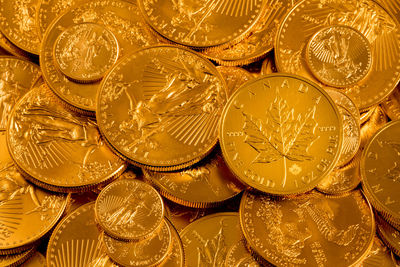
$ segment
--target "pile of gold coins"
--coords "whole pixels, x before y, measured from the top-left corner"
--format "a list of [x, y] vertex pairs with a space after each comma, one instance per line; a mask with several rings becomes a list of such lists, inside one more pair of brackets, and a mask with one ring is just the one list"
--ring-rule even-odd
[[145, 267], [153, 266], [176, 267], [338, 266], [400, 266], [400, 0], [71, 0], [0, 0], [0, 266], [51, 267]]

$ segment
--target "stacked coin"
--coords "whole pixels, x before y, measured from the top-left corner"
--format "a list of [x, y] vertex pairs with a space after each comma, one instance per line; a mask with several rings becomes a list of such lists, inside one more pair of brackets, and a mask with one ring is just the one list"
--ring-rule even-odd
[[400, 257], [400, 225], [398, 187], [400, 172], [400, 3], [396, 0], [298, 0], [0, 0], [0, 266], [110, 267], [119, 266], [334, 266], [398, 266]]

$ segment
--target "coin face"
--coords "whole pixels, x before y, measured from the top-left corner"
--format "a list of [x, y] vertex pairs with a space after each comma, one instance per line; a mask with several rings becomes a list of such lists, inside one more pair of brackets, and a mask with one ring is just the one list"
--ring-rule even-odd
[[[307, 64], [306, 53], [308, 41], [319, 31], [324, 28], [336, 25], [348, 26], [359, 31], [370, 43], [373, 61], [370, 72], [366, 78], [354, 85], [346, 86], [344, 90], [346, 94], [352, 98], [361, 110], [365, 110], [383, 101], [394, 89], [400, 79], [400, 49], [398, 49], [400, 42], [400, 28], [398, 22], [388, 12], [375, 2], [371, 0], [330, 1], [304, 0], [297, 4], [286, 16], [283, 20], [278, 31], [275, 49], [276, 64], [279, 71], [300, 75], [318, 82], [323, 85], [322, 81], [316, 79]], [[357, 63], [351, 58], [353, 46], [346, 46], [346, 42], [340, 45], [339, 39], [331, 39], [331, 46], [319, 46], [322, 52], [318, 53], [325, 65], [339, 64], [334, 70], [337, 74], [341, 68], [337, 59], [350, 60], [348, 66], [356, 67]], [[340, 49], [332, 49], [335, 42]], [[316, 65], [314, 69], [318, 69], [320, 65]], [[363, 77], [358, 74], [354, 77]]]
[[18, 171], [7, 150], [6, 135], [5, 131], [0, 131], [0, 201], [0, 250], [18, 249], [18, 247], [29, 245], [43, 236], [55, 225], [63, 213], [68, 200], [66, 195], [54, 193], [41, 189], [27, 182]]
[[227, 200], [239, 194], [244, 187], [229, 170], [219, 152], [211, 158], [201, 162], [195, 167], [175, 172], [160, 172], [144, 171], [144, 177], [159, 190], [162, 195], [169, 199], [182, 205], [197, 208], [203, 208], [217, 206]]
[[69, 1], [63, 0], [41, 0], [38, 6], [37, 17], [37, 26], [39, 34], [40, 39], [42, 39], [46, 30], [56, 18], [69, 8], [84, 4], [90, 0], [67, 0]]
[[26, 93], [41, 75], [40, 67], [35, 64], [25, 60], [7, 56], [0, 56], [0, 129], [5, 130], [9, 118], [12, 110], [17, 101]]
[[84, 266], [93, 266], [116, 267], [109, 259], [104, 250], [99, 238], [100, 231], [99, 233], [95, 219], [94, 202], [82, 206], [66, 217], [60, 222], [54, 230], [49, 240], [46, 259], [47, 259], [47, 266], [67, 266], [72, 263], [77, 259], [87, 264]]
[[356, 154], [356, 155], [350, 162], [349, 164], [343, 167], [335, 169], [326, 177], [322, 179], [320, 183], [316, 187], [317, 190], [326, 194], [341, 194], [349, 192], [357, 187], [361, 183], [360, 171], [361, 151]]
[[[81, 113], [93, 115], [96, 108], [96, 96], [99, 82], [88, 83], [84, 84], [75, 82], [68, 78], [58, 69], [54, 63], [54, 46], [58, 37], [62, 34], [65, 29], [78, 24], [87, 23], [94, 23], [102, 25], [114, 35], [118, 41], [120, 54], [124, 55], [131, 51], [157, 43], [155, 37], [149, 33], [146, 24], [141, 16], [135, 1], [103, 0], [94, 0], [70, 9], [65, 13], [57, 18], [50, 26], [43, 38], [40, 61], [44, 79], [54, 93], [74, 110]], [[94, 59], [95, 57], [90, 48], [88, 57]], [[99, 42], [95, 41], [94, 47], [99, 45]]]
[[340, 116], [336, 106], [327, 94], [319, 87], [313, 83], [300, 77], [283, 74], [275, 74], [261, 77], [245, 84], [231, 97], [223, 112], [220, 133], [220, 141], [224, 157], [231, 170], [245, 183], [259, 190], [273, 194], [294, 194], [311, 190], [324, 177], [329, 173], [335, 165], [339, 157], [342, 140], [342, 129]]
[[28, 53], [39, 55], [40, 41], [37, 30], [36, 17], [37, 7], [39, 3], [39, 0], [27, 0], [23, 1], [15, 0], [0, 0], [0, 31], [14, 44], [25, 51], [30, 52]]
[[218, 66], [216, 67], [224, 79], [227, 85], [227, 94], [228, 98], [242, 85], [246, 82], [254, 78], [254, 77], [251, 73], [246, 70], [242, 68], [236, 67], [232, 67]]
[[322, 194], [314, 192], [296, 197], [289, 197], [277, 198], [261, 193], [254, 193], [246, 192], [242, 199], [239, 212], [242, 231], [249, 245], [254, 252], [272, 264], [280, 266], [335, 266], [339, 265], [350, 266], [363, 259], [370, 250], [375, 232], [375, 227], [372, 210], [359, 191], [355, 191], [348, 195], [330, 198]]
[[367, 145], [363, 153], [361, 164], [361, 171], [363, 188], [366, 195], [371, 204], [389, 220], [400, 225], [400, 201], [397, 197], [397, 193], [400, 188], [399, 177], [400, 167], [400, 121], [395, 121], [388, 124], [377, 132]]
[[56, 40], [54, 48], [54, 56], [56, 64], [63, 74], [75, 81], [88, 82], [100, 80], [109, 69], [114, 65], [117, 60], [119, 52], [118, 42], [113, 33], [104, 26], [92, 23], [82, 23], [71, 27], [63, 31]]
[[238, 43], [224, 48], [205, 50], [203, 54], [219, 64], [226, 66], [235, 66], [248, 64], [256, 61], [261, 58], [273, 49], [276, 33], [280, 22], [286, 13], [293, 5], [297, 1], [289, 0], [280, 1], [270, 0], [266, 0], [264, 8], [262, 10], [260, 18], [256, 24], [251, 28], [250, 35]]
[[198, 266], [197, 263], [204, 263], [204, 265], [225, 266], [226, 256], [230, 248], [239, 243], [241, 236], [238, 213], [230, 212], [221, 212], [204, 217], [190, 224], [182, 230], [180, 234], [182, 239], [187, 265], [189, 267], [194, 266]]
[[169, 222], [163, 220], [161, 227], [152, 234], [149, 238], [139, 241], [126, 242], [115, 239], [105, 234], [102, 235], [102, 240], [107, 253], [113, 261], [123, 266], [132, 267], [138, 267], [157, 266], [165, 260], [168, 254], [170, 254], [172, 247], [172, 236]]
[[170, 46], [155, 46], [136, 51], [118, 62], [111, 70], [103, 80], [98, 96], [96, 117], [101, 131], [112, 147], [133, 164], [156, 170], [172, 170], [182, 168], [197, 162], [212, 150], [217, 141], [219, 118], [226, 100], [225, 82], [213, 65], [208, 61], [194, 52], [186, 49]]
[[19, 48], [12, 43], [0, 32], [0, 47], [8, 53], [22, 59], [32, 60], [30, 55], [23, 50]]
[[387, 247], [385, 245], [379, 238], [380, 237], [376, 237], [375, 236], [373, 245], [370, 252], [369, 253], [366, 257], [357, 267], [393, 267], [397, 266], [393, 260], [392, 258], [390, 249]]
[[250, 30], [257, 21], [260, 16], [263, 5], [263, 0], [245, 0], [238, 3], [233, 0], [224, 0], [214, 1], [202, 0], [198, 1], [192, 0], [140, 0], [139, 5], [146, 20], [156, 32], [165, 38], [173, 42], [183, 45], [200, 49], [209, 47], [229, 44], [235, 40], [240, 41]]
[[235, 266], [236, 267], [257, 267], [261, 266], [252, 256], [245, 246], [245, 245], [242, 240], [230, 248], [226, 256], [225, 265], [227, 267]]
[[129, 240], [138, 240], [146, 238], [159, 228], [163, 221], [164, 213], [164, 208], [162, 198], [155, 189], [146, 183], [136, 180], [121, 180], [112, 183], [102, 190], [97, 199], [95, 208], [97, 221], [107, 234], [120, 239]]
[[87, 190], [99, 184], [103, 183], [122, 172], [125, 167], [125, 162], [116, 156], [104, 143], [99, 133], [95, 120], [91, 118], [78, 115], [61, 106], [58, 102], [54, 101], [54, 97], [45, 85], [31, 90], [18, 102], [10, 118], [7, 130], [8, 145], [12, 157], [18, 166], [26, 173], [26, 177], [38, 185], [55, 191], [66, 192]]
[[306, 50], [306, 61], [312, 73], [318, 80], [327, 85], [335, 87], [347, 87], [356, 84], [366, 77], [370, 70], [372, 65], [372, 53], [368, 39], [362, 34], [354, 28], [347, 26], [336, 25], [324, 28], [315, 33], [308, 43]]

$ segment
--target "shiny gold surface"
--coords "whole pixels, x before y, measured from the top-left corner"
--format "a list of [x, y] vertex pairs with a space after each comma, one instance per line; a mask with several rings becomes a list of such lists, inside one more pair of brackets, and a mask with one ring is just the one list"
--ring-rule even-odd
[[9, 118], [12, 110], [17, 101], [28, 91], [41, 75], [40, 67], [28, 61], [9, 56], [0, 56], [0, 129], [5, 130]]
[[162, 198], [155, 189], [146, 183], [136, 180], [121, 180], [112, 183], [103, 189], [96, 200], [95, 212], [98, 223], [107, 234], [119, 239], [130, 240], [139, 240], [148, 237], [161, 226], [164, 216], [164, 208]]
[[0, 30], [0, 47], [6, 51], [10, 54], [23, 59], [32, 60], [31, 56], [27, 54], [24, 50], [21, 49], [16, 46], [5, 37]]
[[371, 250], [364, 260], [356, 266], [359, 267], [395, 267], [397, 266], [393, 260], [392, 257], [390, 249], [384, 245], [382, 241], [377, 237], [375, 237], [374, 240]]
[[375, 208], [383, 214], [385, 218], [396, 224], [400, 224], [400, 200], [397, 193], [400, 189], [398, 181], [399, 176], [400, 154], [400, 121], [395, 121], [386, 125], [376, 133], [366, 147], [363, 153], [361, 164], [362, 185], [365, 193], [368, 199]]
[[308, 42], [306, 50], [306, 61], [312, 74], [320, 81], [329, 86], [342, 88], [351, 86], [357, 84], [365, 78], [371, 69], [373, 59], [370, 45], [368, 40], [364, 35], [354, 28], [348, 26], [334, 25], [322, 29], [315, 33]]
[[230, 248], [237, 244], [240, 240], [241, 236], [238, 213], [226, 212], [222, 212], [204, 217], [190, 224], [182, 230], [181, 235], [184, 248], [187, 265], [188, 267], [197, 266], [201, 263], [207, 266], [224, 266], [227, 254]]
[[185, 257], [183, 247], [183, 245], [179, 234], [175, 228], [172, 224], [168, 219], [164, 219], [168, 222], [170, 229], [172, 237], [172, 248], [171, 252], [167, 255], [167, 257], [160, 265], [160, 266], [165, 267], [184, 267], [185, 265]]
[[26, 246], [31, 244], [39, 239], [49, 231], [58, 221], [63, 213], [68, 201], [67, 195], [55, 193], [40, 189], [26, 181], [18, 171], [7, 150], [6, 135], [4, 131], [0, 131], [0, 255], [8, 252], [2, 250], [13, 250], [18, 251], [20, 247]]
[[371, 247], [375, 233], [375, 225], [372, 210], [358, 190], [348, 195], [340, 197], [327, 197], [322, 194], [314, 192], [302, 195], [296, 198], [285, 197], [281, 198], [275, 198], [262, 193], [254, 193], [246, 192], [242, 199], [239, 212], [242, 231], [249, 245], [253, 251], [272, 264], [282, 266], [350, 266], [362, 260], [368, 253]]
[[382, 239], [385, 244], [398, 256], [400, 255], [400, 233], [397, 229], [392, 226], [387, 222], [381, 216], [377, 214], [376, 216], [377, 226], [377, 231], [379, 235]]
[[[141, 266], [145, 267], [156, 266], [163, 262], [170, 253], [173, 246], [172, 241], [171, 227], [168, 221], [164, 220], [161, 225], [161, 227], [157, 230], [147, 239], [139, 241], [126, 242], [115, 239], [105, 234], [102, 235], [102, 241], [105, 247], [107, 253], [111, 259], [121, 265], [129, 267], [133, 266], [137, 267]], [[140, 253], [138, 253], [138, 249], [140, 249]]]
[[38, 55], [40, 47], [40, 41], [37, 30], [36, 17], [37, 7], [40, 1], [41, 0], [0, 0], [0, 31], [15, 45], [21, 49], [30, 53]]
[[101, 132], [112, 147], [133, 164], [149, 169], [160, 170], [175, 170], [191, 165], [207, 155], [216, 144], [218, 135], [218, 126], [221, 112], [226, 101], [226, 85], [219, 73], [211, 63], [194, 52], [186, 49], [170, 46], [155, 46], [136, 51], [117, 63], [103, 80], [98, 96], [96, 116]]
[[[131, 51], [146, 46], [157, 43], [157, 40], [149, 33], [136, 4], [134, 0], [130, 2], [115, 0], [94, 0], [69, 10], [61, 16], [57, 17], [49, 27], [43, 37], [41, 49], [40, 63], [45, 80], [54, 93], [74, 109], [83, 113], [89, 113], [93, 114], [96, 108], [96, 95], [99, 83], [82, 84], [71, 81], [58, 70], [54, 63], [54, 57], [53, 52], [55, 43], [60, 34], [68, 27], [87, 22], [101, 24], [114, 34], [118, 41], [120, 48], [121, 55], [125, 55]], [[89, 58], [94, 56], [89, 54]], [[94, 51], [97, 47], [93, 46]]]
[[45, 85], [31, 90], [19, 101], [10, 117], [7, 132], [7, 141], [10, 152], [18, 167], [26, 173], [26, 178], [38, 185], [56, 191], [65, 192], [86, 190], [91, 187], [103, 183], [122, 172], [125, 167], [125, 162], [112, 153], [104, 143], [99, 133], [94, 119], [75, 114], [59, 105], [52, 94]]
[[275, 60], [274, 53], [272, 52], [265, 58], [262, 63], [261, 70], [260, 74], [263, 75], [272, 74], [278, 72], [275, 64]]
[[227, 253], [225, 263], [225, 267], [229, 267], [233, 266], [238, 267], [257, 267], [261, 266], [252, 256], [251, 254], [245, 246], [244, 241], [240, 241], [230, 248], [228, 252]]
[[400, 85], [398, 85], [396, 89], [393, 92], [381, 105], [388, 117], [393, 120], [399, 120], [400, 118]]
[[139, 5], [146, 20], [153, 29], [159, 34], [170, 41], [183, 45], [200, 49], [216, 46], [227, 45], [240, 41], [248, 34], [253, 26], [258, 20], [261, 14], [264, 2], [263, 0], [246, 0], [238, 2], [231, 0], [222, 0], [214, 1], [202, 0], [198, 1], [188, 0], [139, 0]]
[[361, 126], [361, 132], [360, 149], [364, 149], [367, 144], [374, 134], [388, 122], [388, 119], [383, 110], [380, 106], [377, 106], [372, 112], [369, 119]]
[[35, 254], [35, 248], [34, 248], [27, 249], [29, 250], [17, 254], [3, 255], [0, 256], [0, 266], [14, 267], [19, 266], [29, 258], [34, 252]]
[[227, 200], [236, 196], [245, 188], [229, 170], [224, 161], [221, 154], [217, 152], [212, 157], [201, 162], [197, 165], [183, 171], [173, 172], [154, 172], [144, 170], [144, 176], [146, 180], [149, 180], [152, 185], [159, 190], [162, 195], [169, 199], [182, 205], [197, 208], [203, 208], [221, 205]]
[[65, 76], [78, 82], [93, 82], [101, 79], [104, 75], [116, 62], [118, 58], [119, 52], [118, 42], [113, 33], [104, 26], [92, 23], [82, 23], [68, 28], [59, 35], [54, 45], [54, 57], [56, 65]]
[[[282, 22], [278, 31], [275, 49], [276, 64], [279, 71], [297, 74], [317, 81], [309, 70], [304, 56], [308, 41], [317, 31], [325, 27], [339, 24], [352, 27], [361, 32], [368, 39], [372, 50], [373, 64], [369, 76], [358, 84], [345, 88], [346, 94], [352, 98], [361, 110], [367, 109], [383, 101], [395, 88], [400, 78], [400, 31], [399, 23], [384, 9], [372, 0], [354, 0], [346, 1], [342, 0], [334, 1], [305, 0], [300, 2], [290, 11]], [[346, 49], [338, 51], [326, 49], [327, 58], [337, 57], [345, 60], [349, 59]]]
[[223, 154], [228, 165], [241, 181], [259, 190], [273, 194], [292, 194], [301, 193], [312, 189], [324, 177], [330, 173], [338, 159], [342, 142], [342, 128], [340, 116], [336, 106], [328, 95], [317, 85], [297, 76], [282, 74], [274, 74], [261, 77], [245, 84], [232, 96], [224, 109], [220, 132], [220, 140]]

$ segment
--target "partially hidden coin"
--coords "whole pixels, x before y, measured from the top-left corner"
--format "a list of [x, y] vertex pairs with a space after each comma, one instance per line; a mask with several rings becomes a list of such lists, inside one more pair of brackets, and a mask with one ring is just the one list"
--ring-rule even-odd
[[393, 121], [382, 128], [375, 134], [367, 145], [363, 153], [361, 164], [362, 185], [365, 195], [371, 203], [386, 219], [394, 224], [400, 225], [400, 200], [397, 193], [400, 188], [399, 177], [400, 179], [400, 121]]
[[400, 256], [400, 232], [386, 221], [380, 214], [376, 214], [377, 227], [377, 231], [383, 242], [398, 256]]
[[23, 263], [36, 252], [34, 247], [31, 247], [31, 248], [23, 252], [15, 254], [5, 255], [1, 255], [0, 258], [0, 265], [3, 266], [11, 267], [24, 266]]
[[5, 131], [0, 131], [0, 229], [0, 254], [17, 252], [26, 248], [30, 248], [32, 244], [42, 237], [53, 228], [63, 214], [68, 201], [67, 195], [55, 193], [40, 189], [26, 181], [20, 173], [11, 158], [7, 150], [6, 137]]
[[102, 241], [109, 257], [115, 262], [123, 266], [132, 267], [147, 267], [160, 265], [171, 254], [171, 250], [173, 246], [171, 224], [165, 219], [160, 226], [151, 236], [144, 240], [127, 242], [115, 239], [105, 234], [102, 235]]
[[198, 266], [198, 263], [217, 266], [225, 266], [226, 257], [229, 250], [238, 243], [240, 242], [241, 236], [238, 213], [234, 212], [222, 212], [220, 213], [212, 214], [195, 221], [183, 229], [180, 234], [181, 236], [184, 248], [186, 261], [188, 267], [194, 266]]
[[209, 47], [224, 46], [240, 41], [247, 36], [260, 17], [263, 7], [264, 1], [260, 0], [245, 0], [238, 2], [231, 0], [212, 1], [204, 0], [199, 1], [187, 0], [176, 1], [172, 0], [163, 1], [159, 0], [152, 1], [146, 0], [139, 0], [139, 5], [146, 20], [153, 29], [159, 34], [172, 42], [198, 49], [204, 49]]
[[319, 86], [301, 77], [285, 74], [273, 74], [255, 79], [243, 85], [230, 99], [223, 112], [220, 130], [220, 141], [223, 154], [227, 164], [242, 182], [259, 190], [272, 194], [280, 195], [295, 194], [311, 190], [325, 177], [329, 174], [338, 161], [342, 142], [342, 123], [338, 109], [330, 97]]
[[400, 85], [398, 85], [391, 95], [381, 104], [382, 107], [385, 112], [391, 120], [399, 120], [400, 118]]
[[72, 26], [63, 31], [58, 37], [54, 46], [54, 59], [57, 66], [63, 74], [74, 81], [87, 83], [100, 80], [105, 74], [117, 61], [119, 53], [119, 47], [118, 42], [114, 34], [103, 25], [92, 23], [84, 23]]
[[374, 242], [370, 252], [369, 253], [362, 262], [361, 262], [355, 266], [359, 267], [397, 267], [397, 266], [392, 258], [391, 250], [384, 244], [380, 238], [376, 236], [375, 238], [374, 236]]
[[253, 252], [270, 264], [281, 266], [350, 266], [363, 260], [369, 252], [375, 235], [375, 226], [373, 214], [371, 207], [363, 197], [360, 191], [355, 191], [350, 194], [339, 197], [328, 197], [320, 193], [314, 192], [296, 197], [286, 197], [278, 198], [258, 192], [246, 192], [243, 196], [239, 211], [241, 227], [247, 242]]
[[6, 129], [8, 120], [12, 110], [17, 101], [27, 92], [31, 89], [32, 86], [41, 76], [40, 66], [26, 60], [8, 56], [0, 56], [0, 95], [1, 93], [0, 102], [0, 129], [2, 130]]
[[233, 266], [238, 267], [257, 267], [261, 266], [253, 257], [246, 247], [243, 240], [231, 247], [227, 253], [225, 263], [225, 267], [229, 267]]
[[36, 251], [28, 260], [21, 265], [21, 267], [46, 267], [46, 260], [44, 256], [39, 252]]
[[96, 217], [99, 224], [107, 234], [119, 239], [128, 240], [139, 240], [147, 238], [160, 228], [164, 217], [164, 205], [161, 197], [153, 187], [139, 180], [120, 180], [110, 184], [102, 190], [97, 199], [95, 207]]
[[254, 78], [254, 77], [251, 73], [244, 69], [243, 68], [235, 67], [218, 66], [216, 67], [224, 79], [227, 85], [227, 94], [228, 98], [242, 85], [246, 82]]
[[219, 121], [223, 107], [226, 102], [226, 86], [225, 82], [215, 67], [207, 60], [196, 53], [187, 49], [164, 45], [146, 48], [136, 51], [118, 62], [111, 70], [103, 80], [98, 95], [96, 117], [102, 134], [113, 149], [133, 164], [148, 169], [163, 171], [168, 171], [185, 168], [199, 161], [207, 155], [217, 143]]
[[16, 164], [24, 173], [26, 178], [38, 185], [55, 191], [66, 192], [86, 191], [95, 186], [106, 182], [121, 173], [126, 166], [124, 161], [112, 153], [101, 137], [94, 119], [73, 113], [59, 104], [47, 87], [43, 86], [31, 90], [19, 101], [10, 117], [7, 130], [8, 146], [12, 157]]

